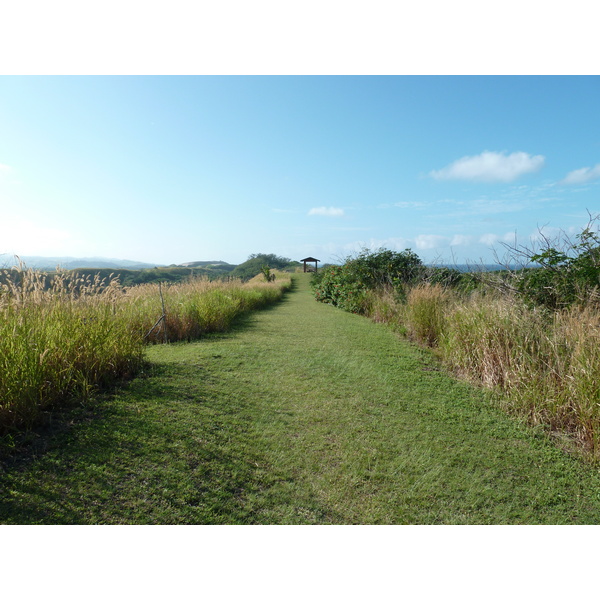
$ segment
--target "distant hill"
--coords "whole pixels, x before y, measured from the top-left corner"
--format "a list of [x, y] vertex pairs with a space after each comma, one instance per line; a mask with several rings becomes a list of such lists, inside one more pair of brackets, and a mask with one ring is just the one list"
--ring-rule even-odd
[[228, 263], [221, 261], [194, 261], [190, 262], [182, 263], [176, 266], [189, 267], [198, 267], [215, 266], [228, 265]]
[[283, 270], [293, 270], [301, 264], [297, 261], [293, 261], [289, 258], [278, 256], [274, 254], [268, 254], [261, 253], [250, 255], [247, 261], [235, 267], [231, 275], [246, 281], [261, 273], [263, 266]]
[[[42, 270], [53, 271], [58, 266], [66, 270], [85, 268], [129, 269], [134, 270], [153, 268], [157, 266], [164, 266], [154, 263], [146, 263], [135, 261], [108, 258], [94, 257], [90, 258], [58, 257], [22, 256], [20, 258], [25, 267]], [[7, 255], [0, 255], [0, 268], [10, 268], [18, 264], [18, 260], [15, 256]]]
[[174, 283], [187, 280], [190, 276], [195, 277], [204, 277], [212, 280], [230, 276], [236, 265], [232, 265], [224, 261], [196, 261], [183, 263], [179, 265], [172, 264], [168, 266], [127, 260], [97, 257], [89, 258], [22, 256], [18, 258], [12, 255], [0, 254], [0, 282], [7, 276], [2, 273], [18, 265], [20, 259], [24, 267], [46, 272], [52, 277], [58, 265], [63, 270], [75, 275], [87, 277], [93, 277], [98, 276], [107, 282], [116, 277], [123, 286], [129, 286], [160, 281]]
[[182, 267], [195, 268], [200, 267], [224, 271], [232, 271], [236, 266], [223, 261], [195, 261], [191, 262], [182, 263], [176, 266]]

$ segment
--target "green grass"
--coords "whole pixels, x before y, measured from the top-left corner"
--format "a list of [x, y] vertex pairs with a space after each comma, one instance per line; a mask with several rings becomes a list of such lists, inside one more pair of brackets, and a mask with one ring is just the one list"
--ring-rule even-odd
[[30, 270], [4, 272], [8, 282], [0, 285], [0, 450], [6, 436], [33, 426], [43, 418], [46, 411], [115, 385], [122, 379], [135, 375], [140, 368], [145, 343], [198, 339], [209, 333], [226, 331], [237, 317], [278, 301], [291, 283], [289, 276], [280, 278], [277, 283], [212, 282], [198, 278], [174, 285], [147, 284], [124, 290], [114, 279], [109, 285], [99, 277], [71, 279], [66, 274], [56, 274], [49, 286], [45, 274]]
[[600, 476], [597, 470], [558, 449], [542, 431], [525, 427], [494, 408], [484, 393], [445, 375], [426, 351], [410, 346], [385, 326], [315, 301], [308, 289], [308, 276], [296, 275], [296, 290], [275, 306], [250, 315], [230, 333], [215, 334], [200, 341], [147, 348], [147, 371], [118, 393], [57, 416], [46, 431], [28, 435], [30, 441], [6, 460], [0, 478], [0, 523], [377, 524], [598, 523], [600, 519]]

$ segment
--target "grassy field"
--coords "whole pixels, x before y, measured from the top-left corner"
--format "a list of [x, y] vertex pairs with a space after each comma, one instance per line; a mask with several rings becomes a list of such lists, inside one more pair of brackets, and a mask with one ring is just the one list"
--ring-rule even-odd
[[197, 342], [148, 347], [149, 367], [123, 390], [57, 416], [45, 431], [30, 435], [30, 442], [4, 462], [0, 480], [0, 523], [153, 524], [588, 524], [600, 522], [600, 476], [597, 470], [562, 452], [540, 431], [523, 426], [493, 408], [484, 393], [445, 375], [427, 352], [411, 346], [385, 326], [316, 302], [308, 290], [308, 277], [299, 274], [294, 292], [272, 307], [246, 317], [231, 333], [214, 334]]
[[55, 407], [82, 400], [100, 390], [108, 388], [136, 374], [142, 366], [144, 346], [149, 343], [197, 339], [211, 332], [226, 331], [237, 317], [277, 301], [291, 284], [289, 276], [281, 276], [275, 284], [259, 279], [243, 285], [240, 281], [220, 282], [197, 278], [175, 285], [147, 284], [124, 289], [116, 279], [102, 279], [99, 275], [73, 278], [67, 273], [57, 273], [50, 281], [44, 273], [23, 269], [2, 272], [5, 281], [0, 284], [0, 451], [11, 440], [11, 436], [47, 418]]
[[411, 287], [405, 300], [400, 300], [389, 292], [373, 292], [368, 296], [364, 313], [378, 322], [387, 323], [415, 342], [431, 349], [449, 369], [464, 379], [493, 391], [498, 405], [534, 426], [542, 427], [576, 451], [585, 459], [600, 464], [600, 310], [594, 305], [578, 305], [555, 311], [529, 306], [519, 297], [501, 293], [489, 288], [466, 295], [440, 285], [427, 283]]

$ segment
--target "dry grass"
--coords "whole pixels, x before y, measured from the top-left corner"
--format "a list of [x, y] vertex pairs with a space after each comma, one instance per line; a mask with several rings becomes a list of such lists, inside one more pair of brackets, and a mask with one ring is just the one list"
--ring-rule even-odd
[[[291, 281], [282, 279], [277, 283], [244, 285], [238, 282], [224, 283], [195, 279], [187, 283], [159, 288], [158, 283], [125, 289], [115, 280], [103, 280], [98, 277], [72, 277], [60, 272], [51, 278], [41, 273], [26, 269], [22, 266], [16, 270], [1, 272], [0, 297], [0, 428], [6, 430], [25, 427], [33, 424], [48, 407], [74, 399], [81, 400], [94, 390], [112, 385], [120, 379], [130, 377], [138, 371], [143, 361], [144, 343], [149, 342], [191, 340], [207, 333], [226, 330], [237, 316], [278, 300]], [[164, 302], [165, 318], [161, 320]]]
[[410, 336], [417, 341], [431, 347], [436, 347], [445, 328], [446, 318], [446, 312], [452, 300], [452, 294], [440, 284], [421, 284], [409, 289], [404, 314], [407, 329]]
[[365, 314], [375, 321], [388, 323], [418, 343], [432, 348], [456, 374], [477, 384], [499, 392], [496, 397], [504, 409], [569, 440], [588, 457], [600, 458], [600, 311], [591, 305], [574, 307], [556, 313], [542, 308], [533, 309], [523, 303], [518, 296], [488, 290], [484, 293], [476, 292], [466, 296], [436, 285], [417, 285], [408, 291], [404, 303], [388, 291], [368, 292], [365, 303]]
[[456, 307], [447, 315], [446, 330], [440, 344], [443, 359], [462, 375], [480, 382], [485, 386], [503, 392], [499, 399], [507, 411], [523, 416], [533, 424], [541, 424], [553, 431], [569, 435], [588, 455], [598, 457], [600, 451], [600, 312], [590, 308], [575, 308], [555, 313], [528, 308], [515, 297], [475, 297]]

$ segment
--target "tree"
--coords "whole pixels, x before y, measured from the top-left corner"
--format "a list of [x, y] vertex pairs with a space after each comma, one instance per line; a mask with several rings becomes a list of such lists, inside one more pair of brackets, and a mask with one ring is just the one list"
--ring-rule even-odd
[[349, 269], [354, 272], [357, 280], [361, 285], [371, 289], [388, 286], [398, 287], [399, 285], [413, 281], [422, 273], [423, 267], [421, 259], [410, 249], [398, 252], [380, 248], [374, 251], [363, 249], [359, 255], [354, 258], [349, 258], [346, 263]]

